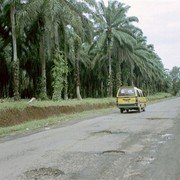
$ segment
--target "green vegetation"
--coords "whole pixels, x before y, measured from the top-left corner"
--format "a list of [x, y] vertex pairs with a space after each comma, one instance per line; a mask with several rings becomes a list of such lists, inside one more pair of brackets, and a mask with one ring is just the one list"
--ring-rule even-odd
[[77, 99], [73, 99], [58, 101], [52, 101], [48, 100], [40, 101], [36, 101], [32, 103], [28, 103], [28, 101], [26, 100], [24, 100], [16, 102], [17, 101], [4, 100], [4, 102], [2, 103], [0, 103], [0, 110], [11, 109], [23, 109], [29, 106], [43, 107], [54, 106], [72, 106], [79, 105], [90, 104], [106, 103], [115, 102], [115, 99], [113, 98], [101, 98], [103, 99], [97, 98], [87, 98], [80, 101]]
[[63, 87], [64, 77], [68, 71], [68, 68], [65, 61], [63, 57], [63, 54], [57, 50], [55, 53], [54, 58], [54, 66], [52, 68], [52, 74], [53, 80], [52, 84], [53, 90], [53, 94], [52, 99], [55, 100], [61, 100], [61, 96]]
[[172, 91], [173, 95], [176, 95], [174, 96], [179, 95], [180, 97], [180, 67], [175, 67], [177, 66], [173, 67], [174, 68], [170, 71], [170, 75], [172, 82], [172, 87], [173, 87]]
[[[80, 1], [72, 0], [0, 0], [0, 98], [7, 98], [12, 97], [16, 100], [35, 97], [44, 100], [51, 99], [56, 100], [65, 99], [100, 98], [116, 96], [117, 88], [121, 85], [134, 85], [144, 90], [148, 95], [158, 92], [168, 92], [173, 86], [175, 95], [177, 90], [176, 81], [172, 82], [173, 73], [167, 72], [164, 68], [161, 59], [157, 54], [152, 44], [148, 44], [146, 38], [141, 30], [135, 26], [139, 19], [136, 16], [130, 17], [126, 15], [130, 7], [118, 1], [109, 1], [107, 8], [103, 1], [87, 0]], [[26, 102], [21, 102], [16, 107], [26, 106]]]
[[161, 93], [157, 93], [153, 95], [148, 96], [147, 99], [147, 100], [151, 102], [160, 100], [165, 98], [169, 98], [172, 97], [172, 94], [168, 93], [160, 92]]

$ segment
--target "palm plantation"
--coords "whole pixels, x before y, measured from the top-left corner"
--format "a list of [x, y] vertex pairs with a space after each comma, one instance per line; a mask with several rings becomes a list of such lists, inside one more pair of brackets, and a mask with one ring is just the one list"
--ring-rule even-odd
[[164, 91], [170, 88], [169, 78], [170, 74], [164, 68], [160, 58], [156, 53], [152, 45], [147, 44], [146, 38], [141, 30], [134, 25], [139, 22], [137, 17], [128, 17], [127, 13], [130, 7], [117, 1], [109, 1], [108, 6], [104, 5], [103, 1], [97, 2], [94, 0], [78, 1], [72, 0], [32, 0], [26, 1], [2, 0], [0, 10], [0, 98], [13, 97], [16, 101], [20, 98], [29, 98], [34, 97], [42, 99], [49, 99], [58, 100], [72, 98], [103, 97], [114, 96], [119, 85], [134, 85], [139, 87], [148, 93], [154, 93], [160, 91]]

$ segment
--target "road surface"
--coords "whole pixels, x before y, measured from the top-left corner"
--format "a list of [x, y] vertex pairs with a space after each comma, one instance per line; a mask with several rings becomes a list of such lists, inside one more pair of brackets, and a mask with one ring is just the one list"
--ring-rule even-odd
[[73, 179], [91, 180], [95, 179], [120, 180], [126, 179], [139, 180], [147, 179], [164, 180], [180, 180], [180, 97], [175, 99], [167, 100], [157, 103], [148, 106], [145, 112], [138, 113], [134, 112], [120, 114], [119, 110], [115, 108], [112, 113], [107, 115], [84, 120], [77, 123], [54, 129], [48, 129], [42, 132], [19, 138], [12, 139], [5, 142], [1, 141], [0, 146], [0, 179], [5, 180], [15, 180], [44, 179], [51, 180], [60, 179], [64, 180]]

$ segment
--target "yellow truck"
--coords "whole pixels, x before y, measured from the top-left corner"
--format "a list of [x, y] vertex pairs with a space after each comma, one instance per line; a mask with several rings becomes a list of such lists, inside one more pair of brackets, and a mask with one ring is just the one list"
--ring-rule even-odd
[[130, 110], [137, 110], [138, 112], [145, 111], [146, 106], [147, 102], [147, 101], [141, 89], [140, 89], [136, 87], [126, 86], [128, 87], [120, 87], [117, 93], [116, 101], [117, 105], [117, 106], [120, 110], [121, 114], [122, 113], [126, 110], [128, 113], [129, 111]]

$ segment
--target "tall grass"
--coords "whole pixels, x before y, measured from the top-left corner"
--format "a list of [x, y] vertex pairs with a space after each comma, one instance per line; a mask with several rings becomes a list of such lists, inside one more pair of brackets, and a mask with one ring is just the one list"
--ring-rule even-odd
[[0, 110], [9, 109], [23, 109], [29, 106], [43, 107], [54, 106], [62, 106], [62, 105], [66, 106], [70, 106], [88, 104], [106, 103], [115, 102], [114, 98], [101, 98], [103, 99], [97, 98], [99, 99], [93, 98], [85, 98], [87, 99], [80, 100], [74, 99], [58, 101], [41, 101], [35, 100], [34, 102], [30, 103], [29, 104], [29, 100], [23, 100], [16, 102], [14, 101], [4, 100], [4, 102], [0, 103]]
[[165, 98], [169, 98], [173, 96], [169, 93], [159, 92], [161, 93], [157, 93], [153, 95], [151, 95], [147, 97], [148, 101], [153, 101], [160, 100]]

